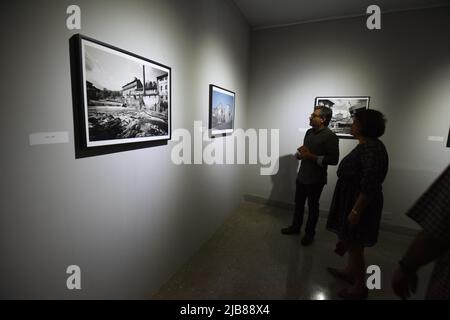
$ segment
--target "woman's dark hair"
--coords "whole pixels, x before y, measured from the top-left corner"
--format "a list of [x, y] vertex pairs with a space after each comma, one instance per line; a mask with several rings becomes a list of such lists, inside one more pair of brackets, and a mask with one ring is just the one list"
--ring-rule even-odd
[[376, 110], [370, 109], [364, 109], [366, 110], [359, 111], [354, 114], [354, 118], [359, 122], [361, 134], [366, 137], [373, 138], [378, 138], [382, 136], [385, 131], [386, 119], [384, 115], [380, 112]]

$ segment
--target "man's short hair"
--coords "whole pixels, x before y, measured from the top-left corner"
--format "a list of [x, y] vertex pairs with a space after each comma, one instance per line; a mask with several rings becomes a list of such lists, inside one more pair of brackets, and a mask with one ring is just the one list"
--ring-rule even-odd
[[320, 111], [320, 116], [325, 119], [325, 121], [324, 125], [327, 126], [328, 126], [331, 120], [333, 114], [331, 108], [330, 108], [326, 106], [320, 105], [315, 107], [315, 110], [319, 109]]

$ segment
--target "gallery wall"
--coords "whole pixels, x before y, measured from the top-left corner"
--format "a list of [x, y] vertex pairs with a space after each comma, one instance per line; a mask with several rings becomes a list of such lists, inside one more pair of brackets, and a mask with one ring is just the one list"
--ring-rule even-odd
[[[61, 299], [90, 298], [149, 298], [211, 235], [240, 202], [242, 195], [242, 166], [173, 165], [170, 152], [177, 141], [170, 141], [168, 145], [75, 160], [69, 51], [69, 38], [77, 32], [172, 67], [172, 130], [183, 128], [192, 132], [195, 119], [207, 126], [209, 89], [210, 82], [236, 92], [236, 127], [244, 127], [248, 88], [250, 29], [238, 10], [227, 0], [212, 0], [52, 1], [43, 1], [13, 1], [2, 7], [2, 118], [1, 135], [2, 155], [0, 253], [2, 257], [0, 277], [1, 291], [0, 298], [56, 298]], [[69, 133], [69, 143], [29, 146], [29, 134], [60, 131]], [[69, 291], [66, 287], [66, 267], [77, 264], [81, 268], [82, 290]], [[82, 30], [66, 29], [66, 7], [74, 3], [81, 7]]]
[[[256, 166], [246, 168], [245, 193], [261, 198], [290, 203], [294, 202], [295, 182], [298, 161], [293, 158], [296, 148], [302, 145], [305, 131], [309, 128], [309, 116], [313, 109], [316, 96], [371, 96], [370, 108], [378, 109], [385, 114], [388, 120], [386, 134], [382, 138], [390, 155], [390, 169], [384, 185], [385, 202], [383, 220], [385, 224], [410, 228], [417, 228], [405, 215], [406, 211], [450, 162], [450, 149], [445, 147], [450, 116], [450, 43], [446, 40], [450, 31], [450, 7], [388, 14], [382, 15], [382, 30], [372, 31], [366, 29], [366, 17], [338, 20], [269, 29], [256, 30], [252, 32], [250, 84], [248, 116], [247, 126], [257, 128], [280, 128], [280, 169], [277, 175], [270, 177], [260, 176]], [[336, 167], [329, 167], [329, 183], [324, 190], [321, 202], [321, 210], [328, 211], [336, 181]], [[340, 140], [341, 159], [356, 146], [356, 140]]]

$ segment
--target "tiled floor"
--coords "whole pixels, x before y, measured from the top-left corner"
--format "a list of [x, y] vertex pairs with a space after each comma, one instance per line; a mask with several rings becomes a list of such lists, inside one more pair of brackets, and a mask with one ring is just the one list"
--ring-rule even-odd
[[[282, 235], [279, 230], [290, 223], [292, 216], [290, 211], [244, 201], [242, 204], [214, 235], [152, 298], [157, 299], [260, 299], [266, 300], [291, 299], [338, 299], [337, 292], [347, 285], [341, 281], [333, 278], [324, 270], [328, 266], [343, 267], [347, 258], [340, 257], [333, 252], [336, 240], [335, 235], [325, 229], [325, 219], [320, 219], [315, 242], [311, 247], [303, 247], [300, 243], [301, 235]], [[382, 290], [372, 290], [368, 299], [396, 299], [390, 285], [391, 278], [398, 260], [412, 239], [410, 236], [395, 234], [391, 232], [381, 231], [378, 244], [374, 247], [366, 250], [366, 265], [380, 265]], [[414, 299], [423, 299], [432, 267], [430, 264], [419, 273], [419, 289]]]

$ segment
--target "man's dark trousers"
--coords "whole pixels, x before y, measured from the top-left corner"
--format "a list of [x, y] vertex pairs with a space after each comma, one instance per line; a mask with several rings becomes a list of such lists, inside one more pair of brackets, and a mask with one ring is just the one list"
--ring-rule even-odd
[[295, 209], [293, 222], [292, 227], [297, 230], [298, 229], [299, 231], [303, 223], [305, 203], [308, 199], [308, 218], [305, 231], [306, 235], [310, 238], [313, 239], [315, 235], [315, 231], [319, 216], [319, 201], [322, 191], [324, 187], [324, 184], [302, 184], [297, 180], [296, 184], [295, 203]]

